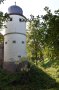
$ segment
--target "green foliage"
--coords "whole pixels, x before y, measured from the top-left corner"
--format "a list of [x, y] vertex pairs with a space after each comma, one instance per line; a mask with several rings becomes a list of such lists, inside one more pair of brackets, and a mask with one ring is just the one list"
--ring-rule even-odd
[[1, 33], [0, 35], [0, 44], [3, 43], [4, 39], [3, 35]]
[[41, 28], [39, 16], [35, 17], [37, 18], [32, 17], [34, 18], [30, 19], [29, 25], [27, 33], [27, 44], [28, 52], [30, 53], [31, 57], [33, 57], [35, 61], [36, 59], [36, 64], [38, 59], [38, 58], [42, 57], [40, 58], [43, 59], [43, 55], [42, 50], [43, 46], [42, 42], [43, 44], [43, 29]]
[[[6, 27], [5, 25], [5, 21], [9, 18], [9, 16], [6, 12], [4, 15], [4, 13], [0, 11], [0, 31], [4, 30], [2, 29]], [[3, 35], [1, 33], [0, 35], [0, 43], [3, 43], [4, 39]]]
[[51, 13], [51, 9], [50, 11], [48, 7], [45, 7], [46, 14], [43, 16], [43, 21], [44, 19], [43, 25], [45, 28], [46, 35], [45, 36], [45, 42], [47, 47], [48, 47], [50, 53], [51, 50], [51, 56], [50, 57], [54, 59], [59, 59], [59, 16], [58, 12], [59, 12], [58, 10], [54, 12], [56, 13], [54, 15]]
[[0, 31], [5, 24], [5, 21], [9, 18], [10, 18], [8, 14], [6, 12], [4, 15], [4, 13], [0, 11]]
[[[58, 59], [59, 61], [59, 10], [56, 10], [54, 14], [52, 14], [51, 10], [47, 7], [44, 8], [44, 9], [46, 12], [47, 13], [40, 18], [38, 15], [35, 19], [35, 17], [31, 15], [32, 19], [31, 17], [28, 27], [27, 38], [27, 44], [28, 56], [31, 56], [33, 60], [36, 60], [36, 64], [38, 60], [44, 60], [45, 58], [49, 58], [51, 60], [57, 60]], [[39, 20], [42, 19], [42, 22]]]
[[3, 12], [0, 12], [0, 29], [2, 27], [4, 19]]

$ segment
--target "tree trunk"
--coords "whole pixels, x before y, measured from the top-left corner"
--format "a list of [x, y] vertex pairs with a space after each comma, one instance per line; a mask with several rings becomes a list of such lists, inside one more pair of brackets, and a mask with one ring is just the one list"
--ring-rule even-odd
[[36, 64], [37, 65], [38, 65], [37, 60], [37, 56], [38, 58], [37, 51], [35, 54], [36, 58], [35, 56]]

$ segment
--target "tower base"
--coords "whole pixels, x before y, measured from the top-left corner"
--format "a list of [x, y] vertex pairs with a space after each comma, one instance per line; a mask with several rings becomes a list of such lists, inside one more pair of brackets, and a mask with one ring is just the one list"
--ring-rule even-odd
[[3, 69], [5, 69], [5, 70], [13, 73], [18, 71], [18, 65], [13, 62], [4, 62], [3, 65]]
[[5, 69], [5, 70], [13, 73], [21, 71], [26, 70], [28, 71], [30, 67], [30, 63], [28, 61], [24, 61], [22, 62], [21, 62], [17, 64], [14, 63], [16, 62], [4, 62], [3, 65], [3, 69]]

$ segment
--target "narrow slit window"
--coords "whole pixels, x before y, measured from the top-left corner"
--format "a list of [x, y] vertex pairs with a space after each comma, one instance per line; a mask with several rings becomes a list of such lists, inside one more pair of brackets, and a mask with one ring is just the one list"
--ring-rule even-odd
[[10, 18], [10, 21], [12, 21], [12, 18]]
[[21, 55], [17, 56], [20, 58], [21, 58]]
[[20, 22], [22, 22], [22, 19], [19, 19]]
[[24, 44], [24, 41], [22, 41], [22, 44]]
[[15, 39], [13, 42], [14, 43], [16, 43]]

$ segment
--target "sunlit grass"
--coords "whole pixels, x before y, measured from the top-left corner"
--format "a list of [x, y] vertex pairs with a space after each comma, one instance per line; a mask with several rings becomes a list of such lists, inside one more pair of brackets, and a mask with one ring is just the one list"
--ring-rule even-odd
[[51, 61], [47, 59], [42, 62], [39, 62], [39, 65], [37, 65], [49, 75], [57, 81], [55, 82], [58, 82], [59, 84], [59, 60], [53, 60]]

